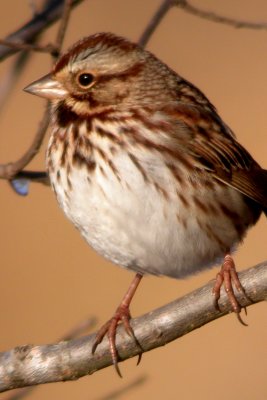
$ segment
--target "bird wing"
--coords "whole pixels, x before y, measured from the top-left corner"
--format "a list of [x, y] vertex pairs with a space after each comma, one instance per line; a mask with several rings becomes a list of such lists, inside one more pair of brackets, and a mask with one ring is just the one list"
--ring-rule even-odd
[[[176, 122], [179, 126], [183, 125], [183, 132], [186, 130], [188, 134], [183, 136], [182, 141], [196, 164], [197, 168], [204, 169], [213, 175], [213, 177], [236, 189], [256, 202], [262, 205], [264, 212], [267, 208], [267, 170], [262, 169], [247, 151], [236, 141], [233, 133], [223, 122], [211, 104], [207, 107], [192, 106], [189, 104], [180, 104], [175, 108]], [[179, 132], [179, 127], [175, 132]], [[175, 138], [179, 141], [179, 137]]]

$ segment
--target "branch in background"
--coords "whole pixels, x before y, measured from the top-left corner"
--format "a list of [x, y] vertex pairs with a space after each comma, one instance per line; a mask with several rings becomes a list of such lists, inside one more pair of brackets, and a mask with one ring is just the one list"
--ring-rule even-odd
[[[21, 28], [7, 37], [6, 40], [9, 41], [13, 41], [19, 43], [23, 42], [27, 42], [31, 43], [35, 37], [45, 30], [62, 17], [62, 10], [65, 3], [64, 0], [51, 0], [47, 6], [43, 11], [36, 15], [27, 23]], [[0, 45], [0, 61], [2, 61], [7, 57], [20, 50], [12, 48], [6, 46]], [[71, 5], [72, 8], [80, 4], [84, 0], [72, 0]]]
[[[0, 165], [0, 179], [14, 180], [11, 184], [14, 190], [19, 194], [24, 195], [28, 195], [28, 183], [25, 179], [27, 173], [27, 179], [44, 184], [48, 184], [48, 179], [45, 174], [45, 172], [38, 173], [33, 171], [32, 175], [28, 170], [23, 178], [20, 171], [27, 166], [39, 150], [44, 138], [45, 133], [49, 124], [49, 111], [47, 111], [44, 116], [39, 129], [31, 145], [24, 155], [18, 160], [16, 162]], [[56, 49], [60, 52], [65, 34], [69, 19], [72, 5], [79, 2], [72, 0], [65, 0], [60, 27], [58, 31], [57, 37], [55, 45], [49, 45], [45, 47], [41, 46], [15, 42], [10, 42], [12, 35], [9, 37], [9, 41], [2, 41], [2, 43], [8, 44], [14, 49], [19, 49], [49, 52], [54, 55]], [[164, 0], [151, 20], [140, 39], [139, 44], [145, 46], [147, 42], [161, 21], [164, 16], [173, 4], [173, 0]], [[54, 5], [59, 2], [54, 0], [51, 5]], [[1, 55], [1, 46], [0, 48], [0, 57]], [[41, 13], [36, 16], [40, 17]], [[21, 181], [22, 178], [25, 180]]]
[[6, 71], [5, 76], [2, 77], [0, 83], [0, 112], [1, 114], [2, 110], [7, 102], [8, 98], [11, 94], [17, 82], [29, 59], [30, 53], [28, 52], [21, 52], [15, 59], [10, 68]]
[[38, 152], [41, 145], [46, 131], [49, 124], [50, 116], [50, 106], [48, 105], [46, 109], [45, 113], [34, 138], [32, 143], [29, 148], [24, 154], [24, 155], [15, 162], [6, 164], [0, 165], [0, 179], [6, 179], [10, 180], [16, 176], [23, 168], [25, 168]]
[[261, 23], [252, 22], [248, 21], [244, 21], [232, 18], [225, 17], [220, 15], [213, 12], [202, 10], [192, 5], [186, 0], [163, 0], [161, 4], [156, 12], [149, 22], [138, 43], [143, 47], [146, 46], [150, 38], [167, 13], [171, 8], [175, 6], [181, 8], [185, 11], [198, 17], [218, 23], [229, 25], [236, 28], [243, 28], [261, 30], [267, 30], [267, 22]]
[[[109, 347], [106, 340], [99, 348], [97, 354], [93, 357], [90, 350], [94, 337], [69, 340], [77, 335], [73, 332], [62, 342], [54, 345], [17, 347], [9, 352], [0, 354], [0, 390], [4, 391], [15, 388], [42, 383], [77, 379], [82, 376], [111, 365]], [[220, 303], [222, 312], [219, 313], [213, 309], [211, 297], [211, 283], [177, 301], [132, 321], [133, 327], [137, 338], [144, 352], [163, 345], [207, 323], [228, 313], [230, 309], [225, 296]], [[44, 11], [36, 14], [32, 20], [16, 32], [9, 36], [6, 41], [0, 41], [0, 61], [21, 49], [48, 52], [53, 55], [59, 53], [62, 45], [72, 6], [78, 5], [83, 0], [49, 0]], [[215, 13], [201, 10], [191, 5], [186, 0], [163, 0], [157, 11], [151, 19], [138, 43], [144, 47], [171, 7], [176, 6], [189, 13], [205, 19], [239, 28], [260, 29], [267, 29], [267, 23], [253, 23], [220, 16]], [[38, 151], [43, 140], [49, 117], [47, 112], [32, 144], [27, 152], [16, 162], [0, 166], [0, 178], [8, 180], [15, 176], [19, 179], [25, 179], [48, 184], [48, 178], [44, 172], [28, 171], [21, 171], [32, 159]], [[242, 283], [249, 298], [255, 302], [259, 302], [267, 298], [267, 262], [241, 273]], [[31, 42], [43, 31], [63, 15], [57, 37], [54, 45], [40, 46], [24, 42]], [[132, 357], [140, 353], [140, 348], [136, 346], [121, 328], [117, 336], [119, 354], [122, 360]], [[34, 387], [29, 387], [9, 396], [6, 400], [20, 399], [31, 391]], [[108, 395], [108, 399], [117, 397], [133, 386], [142, 383], [143, 377], [120, 391]], [[240, 303], [244, 306], [249, 306], [247, 300], [241, 298]], [[4, 43], [10, 47], [3, 46]], [[62, 13], [63, 2], [64, 8]]]
[[[12, 187], [19, 193], [24, 195], [27, 194], [27, 183], [23, 182], [22, 185], [25, 184], [25, 188], [21, 190], [16, 190], [16, 183], [20, 179], [19, 172], [23, 170], [30, 162], [35, 156], [38, 152], [42, 143], [47, 129], [49, 124], [50, 116], [50, 107], [48, 103], [47, 108], [40, 125], [32, 143], [29, 148], [22, 157], [15, 162], [6, 164], [0, 165], [0, 179], [4, 179], [11, 180], [16, 177], [15, 184], [12, 184]], [[65, 0], [63, 10], [60, 27], [59, 28], [56, 43], [52, 48], [57, 48], [57, 52], [60, 53], [66, 29], [69, 19], [72, 6], [79, 3], [81, 1], [69, 0]], [[37, 177], [35, 172], [31, 175], [35, 175], [35, 181], [47, 184], [47, 178], [43, 179], [43, 173]], [[54, 1], [49, 2], [55, 4], [61, 3], [61, 7], [60, 10], [62, 10], [62, 1]], [[39, 17], [44, 13], [40, 13], [37, 17]], [[38, 30], [38, 34], [40, 33]]]
[[[62, 46], [66, 31], [69, 20], [72, 7], [76, 5], [82, 1], [68, 0], [49, 0], [45, 6], [43, 12], [34, 14], [34, 19], [38, 19], [47, 14], [52, 18], [50, 19], [46, 18], [46, 21], [50, 20], [49, 21], [48, 25], [44, 25], [43, 30], [50, 26], [51, 23], [55, 22], [57, 18], [61, 18], [61, 22], [60, 27], [58, 30], [57, 38], [54, 44], [40, 45], [36, 45], [32, 43], [38, 34], [38, 37], [42, 31], [38, 31], [32, 36], [28, 37], [28, 39], [31, 43], [27, 43], [21, 38], [25, 35], [20, 36], [17, 32], [13, 34], [8, 36], [8, 38], [4, 40], [0, 39], [0, 45], [5, 46], [11, 49], [19, 51], [22, 50], [33, 51], [38, 52], [49, 53], [57, 58], [62, 47]], [[27, 26], [34, 24], [33, 20], [23, 28], [19, 32], [24, 32], [25, 29], [27, 34]], [[59, 10], [58, 16], [54, 14], [56, 10]], [[19, 35], [19, 38], [16, 40], [13, 38]], [[56, 18], [54, 22], [53, 18]], [[31, 30], [31, 34], [34, 32]], [[1, 57], [1, 51], [0, 54]]]
[[[85, 375], [91, 374], [112, 364], [108, 340], [105, 338], [98, 348], [96, 353], [92, 356], [91, 351], [95, 336], [94, 334], [90, 336], [54, 344], [38, 346], [27, 345], [15, 348], [7, 352], [0, 353], [0, 392], [20, 387], [60, 381], [75, 380]], [[166, 344], [216, 319], [225, 315], [231, 311], [231, 306], [224, 291], [219, 304], [221, 311], [215, 310], [211, 294], [213, 283], [211, 282], [206, 285], [183, 297], [167, 305], [131, 321], [139, 346], [127, 334], [120, 325], [116, 336], [118, 353], [121, 361]], [[244, 307], [267, 299], [267, 261], [238, 274], [246, 292], [247, 298], [240, 298], [240, 293], [236, 294], [240, 304]]]
[[57, 47], [52, 45], [53, 44], [41, 45], [30, 44], [23, 42], [4, 40], [0, 39], [0, 45], [6, 46], [12, 49], [15, 49], [19, 51], [23, 50], [30, 51], [45, 53], [47, 53], [53, 55], [58, 55], [58, 52]]
[[[4, 77], [2, 77], [0, 84], [0, 114], [12, 91], [16, 84], [21, 74], [25, 68], [30, 58], [31, 52], [29, 51], [23, 51], [16, 56], [14, 61], [11, 66], [6, 73]], [[51, 0], [43, 0], [42, 4], [40, 4], [41, 10], [47, 8], [51, 2]], [[37, 11], [36, 4], [33, 0], [30, 4], [33, 14], [36, 15]], [[35, 36], [35, 37], [28, 46], [34, 45], [40, 39], [41, 35], [41, 34]], [[10, 43], [13, 44], [13, 42]], [[1, 44], [1, 39], [0, 42]]]
[[242, 28], [258, 30], [267, 30], [267, 22], [260, 23], [240, 20], [233, 18], [225, 17], [213, 12], [203, 10], [194, 6], [190, 4], [185, 0], [173, 0], [174, 4], [182, 9], [187, 12], [196, 16], [210, 21], [227, 25], [237, 28]]
[[[49, 0], [42, 12], [35, 14], [32, 20], [17, 31], [9, 36], [5, 41], [0, 41], [0, 60], [8, 56], [21, 49], [28, 50], [47, 52], [51, 54], [55, 57], [59, 54], [65, 34], [69, 19], [72, 7], [77, 5], [83, 0]], [[174, 6], [178, 7], [189, 13], [211, 21], [230, 25], [237, 28], [262, 29], [267, 29], [267, 23], [254, 23], [221, 16], [213, 12], [205, 11], [193, 6], [185, 0], [163, 0], [155, 13], [149, 22], [139, 40], [139, 44], [144, 47], [167, 13]], [[42, 143], [46, 129], [42, 132], [38, 131], [32, 144], [28, 150], [18, 161], [4, 165], [0, 165], [0, 179], [5, 179], [10, 180], [14, 178], [20, 179], [18, 174], [32, 159], [38, 151]], [[27, 41], [32, 41], [45, 29], [62, 16], [62, 17], [55, 44], [51, 44], [44, 46], [39, 46], [34, 44], [24, 43]], [[43, 172], [38, 176], [35, 172], [33, 181], [41, 183], [47, 184], [48, 178], [43, 179], [45, 172]], [[16, 181], [12, 187], [20, 194], [28, 194], [27, 187], [20, 191], [16, 189]], [[49, 117], [46, 114], [42, 122], [43, 126], [47, 126]], [[19, 185], [28, 184], [24, 182], [18, 182]], [[3, 46], [4, 43], [10, 47]], [[31, 179], [29, 174], [27, 179]]]
[[62, 14], [60, 26], [58, 30], [57, 37], [55, 43], [55, 47], [60, 50], [61, 50], [66, 32], [67, 27], [69, 22], [71, 10], [71, 8], [74, 2], [73, 0], [65, 0]]
[[164, 17], [174, 4], [173, 0], [163, 0], [161, 4], [149, 22], [147, 26], [141, 36], [138, 42], [140, 46], [145, 47], [147, 44], [152, 35], [159, 25]]

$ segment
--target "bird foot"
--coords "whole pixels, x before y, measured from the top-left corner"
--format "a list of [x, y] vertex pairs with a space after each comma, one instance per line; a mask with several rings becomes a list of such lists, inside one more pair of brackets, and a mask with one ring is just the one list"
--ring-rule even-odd
[[[125, 306], [126, 305], [121, 304], [117, 309], [113, 317], [104, 324], [97, 333], [95, 340], [92, 347], [92, 354], [94, 354], [98, 346], [102, 341], [105, 336], [107, 336], [109, 341], [109, 346], [113, 364], [118, 375], [122, 377], [118, 364], [119, 357], [118, 354], [115, 341], [116, 338], [117, 328], [121, 321], [127, 334], [135, 340], [139, 344], [136, 339], [132, 328], [130, 324], [131, 315], [130, 314], [129, 307]], [[140, 363], [142, 354], [138, 354], [138, 360], [137, 365]]]
[[[118, 375], [122, 377], [118, 364], [119, 358], [115, 340], [116, 340], [117, 328], [121, 321], [127, 334], [134, 339], [137, 345], [142, 349], [134, 334], [134, 332], [130, 324], [131, 317], [129, 308], [131, 301], [142, 278], [141, 274], [137, 273], [121, 302], [115, 313], [112, 318], [105, 323], [100, 329], [97, 334], [94, 342], [92, 348], [92, 354], [94, 354], [98, 346], [102, 341], [105, 336], [107, 336], [109, 341], [109, 346], [113, 364], [115, 368]], [[141, 362], [142, 352], [141, 351], [138, 357], [137, 365]]]
[[[223, 284], [231, 305], [233, 312], [235, 312], [239, 321], [242, 325], [247, 326], [247, 325], [243, 320], [240, 315], [241, 309], [242, 308], [239, 303], [234, 292], [234, 286], [239, 293], [241, 293], [247, 300], [247, 296], [242, 286], [237, 273], [234, 262], [231, 256], [227, 254], [224, 259], [220, 272], [217, 274], [212, 292], [214, 296], [214, 305], [217, 310], [220, 310], [218, 303], [220, 296], [220, 291]], [[244, 307], [246, 315], [247, 314], [246, 307]]]

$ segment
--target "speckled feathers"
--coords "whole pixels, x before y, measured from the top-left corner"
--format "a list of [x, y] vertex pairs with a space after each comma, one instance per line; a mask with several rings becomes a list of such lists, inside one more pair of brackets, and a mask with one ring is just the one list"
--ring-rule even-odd
[[[127, 40], [108, 33], [100, 33], [79, 41], [61, 57], [52, 72], [49, 85], [55, 87], [55, 95], [52, 99], [52, 132], [47, 153], [47, 164], [52, 184], [60, 205], [91, 246], [113, 262], [142, 273], [160, 274], [179, 277], [194, 273], [219, 261], [242, 240], [249, 226], [253, 225], [267, 206], [267, 174], [236, 140], [231, 130], [222, 120], [213, 106], [201, 91], [178, 75], [153, 55]], [[80, 78], [84, 74], [89, 80], [88, 85], [84, 85]]]

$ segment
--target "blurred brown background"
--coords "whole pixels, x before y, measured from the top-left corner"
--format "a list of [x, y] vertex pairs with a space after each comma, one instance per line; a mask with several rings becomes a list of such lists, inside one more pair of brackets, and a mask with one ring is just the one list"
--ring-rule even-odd
[[[0, 351], [28, 343], [40, 344], [52, 342], [88, 315], [97, 315], [99, 326], [110, 317], [132, 279], [132, 274], [108, 263], [88, 247], [58, 207], [51, 191], [47, 188], [32, 184], [29, 197], [23, 198], [15, 195], [5, 181], [1, 181], [0, 210], [1, 232], [0, 312], [1, 324]], [[148, 380], [144, 384], [122, 395], [122, 399], [217, 399], [267, 400], [267, 331], [266, 304], [262, 303], [249, 308], [246, 320], [250, 326], [244, 329], [231, 314], [164, 347], [144, 355], [141, 365], [137, 368], [135, 358], [120, 365], [125, 379], [119, 379], [111, 367], [75, 382], [52, 384], [40, 387], [29, 397], [33, 399], [101, 399], [110, 393], [126, 386], [138, 377], [146, 375]], [[163, 21], [150, 41], [148, 48], [175, 70], [201, 88], [217, 107], [222, 117], [234, 130], [239, 140], [263, 166], [267, 167], [266, 153], [267, 147], [267, 42], [266, 32], [234, 28], [199, 19], [174, 8]], [[111, 31], [136, 41], [161, 1], [155, 0], [87, 0], [73, 12], [65, 42], [65, 48], [81, 37], [100, 31]], [[44, 102], [21, 91], [24, 86], [49, 71], [51, 62], [47, 55], [35, 54], [0, 116], [0, 163], [17, 159], [30, 143], [43, 112]], [[133, 302], [132, 313], [135, 317], [162, 305], [190, 291], [214, 278], [216, 269], [184, 281], [150, 277], [144, 280]], [[194, 0], [193, 4], [236, 18], [256, 21], [267, 20], [267, 0], [227, 0], [223, 1]], [[250, 231], [244, 244], [238, 250], [235, 259], [240, 270], [266, 259], [267, 220], [262, 218], [255, 228]], [[1, 16], [0, 37], [4, 37], [30, 18], [29, 1], [5, 0], [0, 5]], [[44, 169], [44, 146], [30, 167], [36, 169]], [[43, 44], [53, 40], [56, 31], [54, 26], [43, 37]], [[0, 66], [1, 77], [10, 64], [9, 60]]]

